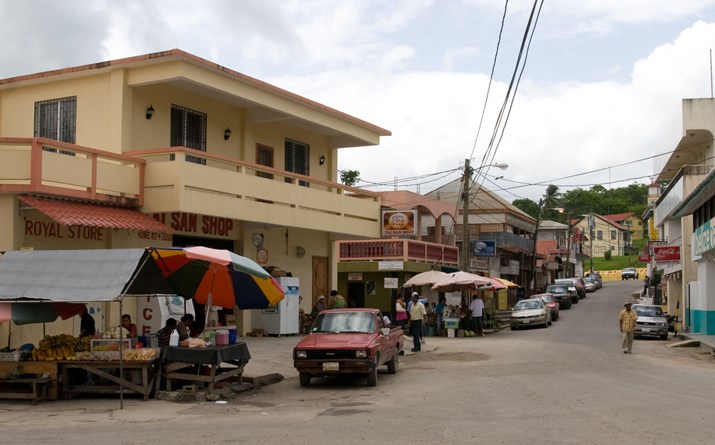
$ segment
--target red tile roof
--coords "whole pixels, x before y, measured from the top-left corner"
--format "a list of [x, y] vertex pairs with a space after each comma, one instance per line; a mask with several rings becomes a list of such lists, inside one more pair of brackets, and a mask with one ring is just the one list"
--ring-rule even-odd
[[85, 203], [58, 199], [21, 195], [19, 199], [59, 223], [68, 226], [76, 225], [133, 230], [137, 230], [167, 233], [172, 233], [173, 229], [145, 214], [135, 209], [99, 204]]
[[618, 223], [628, 218], [629, 217], [635, 215], [632, 213], [618, 213], [620, 214], [600, 215], [604, 218], [610, 221]]

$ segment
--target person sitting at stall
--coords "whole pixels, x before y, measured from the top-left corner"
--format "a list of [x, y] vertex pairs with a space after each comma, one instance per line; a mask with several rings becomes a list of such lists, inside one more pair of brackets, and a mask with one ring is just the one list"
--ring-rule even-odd
[[95, 326], [95, 321], [88, 311], [87, 307], [85, 306], [81, 315], [80, 329], [80, 333], [79, 337], [81, 338], [86, 337], [90, 337], [94, 335], [96, 331]]
[[326, 297], [322, 295], [320, 295], [312, 310], [310, 315], [314, 319], [317, 317], [320, 312], [327, 309], [326, 301]]
[[128, 331], [127, 338], [137, 338], [137, 329], [136, 324], [131, 322], [131, 316], [128, 314], [123, 314], [121, 321], [122, 327]]
[[158, 338], [158, 343], [159, 347], [169, 346], [171, 333], [177, 328], [177, 320], [172, 318], [167, 319], [164, 327], [157, 332]]
[[188, 313], [181, 317], [181, 321], [177, 324], [176, 328], [179, 335], [179, 341], [185, 340], [189, 338], [190, 329], [194, 320], [194, 315]]

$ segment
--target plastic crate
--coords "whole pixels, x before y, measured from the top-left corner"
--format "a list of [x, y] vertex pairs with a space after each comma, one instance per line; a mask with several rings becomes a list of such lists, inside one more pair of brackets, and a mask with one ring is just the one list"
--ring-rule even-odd
[[29, 351], [23, 351], [18, 350], [11, 352], [0, 352], [0, 361], [27, 361], [32, 357], [32, 353]]
[[445, 329], [457, 329], [459, 326], [459, 318], [445, 318], [444, 321]]

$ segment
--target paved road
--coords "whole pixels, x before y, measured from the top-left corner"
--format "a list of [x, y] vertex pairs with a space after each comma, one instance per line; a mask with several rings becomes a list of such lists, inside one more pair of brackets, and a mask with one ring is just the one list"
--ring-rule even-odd
[[290, 362], [290, 351], [297, 338], [247, 339], [254, 358], [246, 373], [281, 372], [287, 377], [283, 382], [241, 394], [226, 404], [205, 403], [191, 404], [129, 400], [121, 412], [112, 400], [76, 400], [31, 406], [24, 403], [0, 403], [0, 425], [5, 443], [136, 443], [179, 442], [289, 444], [348, 444], [389, 442], [443, 444], [601, 444], [608, 443], [697, 444], [712, 443], [712, 409], [715, 398], [715, 364], [712, 358], [692, 349], [667, 348], [661, 340], [637, 340], [632, 356], [621, 353], [616, 317], [624, 299], [640, 287], [640, 282], [607, 282], [603, 289], [583, 300], [548, 329], [504, 330], [483, 338], [429, 338], [426, 352], [406, 355], [396, 376], [381, 371], [376, 388], [365, 387], [364, 379], [321, 379], [308, 388], [301, 388]]

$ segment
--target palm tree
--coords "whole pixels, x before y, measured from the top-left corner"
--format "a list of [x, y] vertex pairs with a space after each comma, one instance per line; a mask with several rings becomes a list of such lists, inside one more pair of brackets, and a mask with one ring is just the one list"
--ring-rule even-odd
[[547, 188], [543, 196], [542, 203], [542, 209], [549, 209], [553, 211], [553, 209], [561, 207], [562, 194], [561, 194], [557, 185], [550, 184]]

